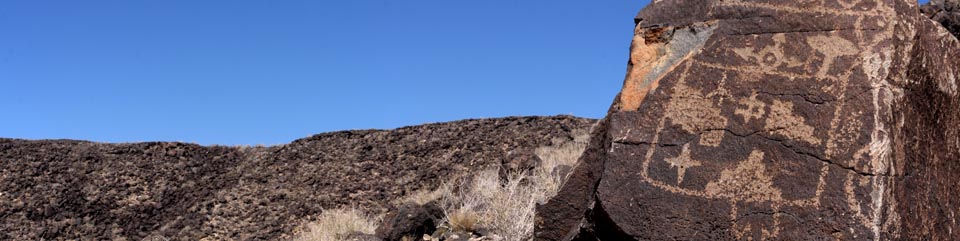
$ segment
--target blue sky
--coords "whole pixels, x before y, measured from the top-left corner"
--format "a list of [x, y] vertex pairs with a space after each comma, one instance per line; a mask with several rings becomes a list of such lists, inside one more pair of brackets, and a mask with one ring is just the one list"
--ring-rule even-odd
[[5, 1], [0, 13], [0, 137], [35, 139], [79, 139], [110, 142], [181, 141], [205, 144], [278, 144], [322, 132], [349, 129], [388, 128], [468, 118], [566, 114], [601, 118], [622, 83], [635, 14], [647, 1], [630, 0], [581, 1], [577, 0], [496, 0], [474, 1], [425, 0], [398, 1], [372, 0], [328, 1], [17, 1]]
[[181, 141], [205, 144], [279, 144], [317, 133], [347, 129], [388, 128], [469, 118], [565, 114], [601, 118], [620, 86], [624, 74], [635, 13], [649, 1], [627, 0], [582, 1], [578, 0], [495, 0], [473, 1], [426, 0], [395, 1], [381, 0], [325, 1], [51, 1], [19, 0], [3, 2], [0, 18], [0, 137], [35, 139], [79, 139], [110, 142]]

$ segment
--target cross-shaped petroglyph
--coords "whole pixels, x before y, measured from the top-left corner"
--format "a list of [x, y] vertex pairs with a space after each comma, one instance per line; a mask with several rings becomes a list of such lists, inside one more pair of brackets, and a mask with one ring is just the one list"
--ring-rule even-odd
[[665, 161], [670, 164], [671, 168], [673, 167], [677, 167], [677, 185], [682, 184], [683, 179], [686, 169], [694, 167], [701, 166], [700, 162], [691, 158], [690, 154], [689, 143], [686, 143], [683, 147], [680, 155], [676, 157], [672, 158], [666, 158]]

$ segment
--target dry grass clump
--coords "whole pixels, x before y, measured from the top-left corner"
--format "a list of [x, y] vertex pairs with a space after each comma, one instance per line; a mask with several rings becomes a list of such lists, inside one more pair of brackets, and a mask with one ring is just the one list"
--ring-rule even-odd
[[578, 159], [589, 143], [590, 133], [586, 130], [574, 130], [574, 141], [553, 141], [558, 145], [540, 147], [535, 150], [536, 155], [540, 157], [542, 161], [541, 166], [535, 170], [534, 174], [536, 182], [543, 186], [542, 188], [547, 192], [548, 198], [555, 196], [567, 178], [569, 173], [562, 174], [554, 172], [561, 166], [566, 166], [572, 168], [576, 167]]
[[326, 210], [319, 216], [318, 220], [306, 225], [306, 230], [293, 240], [300, 241], [337, 241], [346, 240], [347, 236], [351, 234], [358, 233], [373, 234], [380, 220], [376, 217], [370, 216], [353, 208], [349, 209], [340, 209]]
[[500, 178], [497, 169], [484, 170], [470, 178], [466, 178], [454, 183], [458, 188], [452, 188], [448, 185], [443, 185], [445, 190], [439, 193], [446, 215], [447, 222], [452, 228], [464, 231], [472, 231], [477, 228], [463, 228], [477, 226], [484, 228], [491, 234], [504, 240], [526, 240], [531, 238], [533, 233], [536, 203], [543, 203], [555, 195], [566, 180], [566, 176], [554, 171], [559, 166], [573, 166], [586, 146], [588, 134], [581, 134], [576, 140], [564, 142], [559, 145], [541, 148], [536, 151], [543, 161], [540, 166], [536, 168], [530, 173], [512, 173], [504, 180]]
[[448, 225], [455, 231], [466, 232], [473, 232], [478, 228], [479, 218], [478, 214], [472, 210], [464, 208], [461, 208], [454, 212], [447, 214], [446, 217]]
[[[457, 223], [462, 221], [458, 217], [465, 213], [474, 213], [477, 220], [473, 226], [481, 226], [491, 234], [494, 234], [505, 240], [522, 240], [528, 238], [533, 229], [534, 206], [537, 201], [545, 199], [546, 191], [531, 181], [523, 181], [530, 176], [518, 174], [511, 174], [505, 182], [501, 180], [496, 169], [482, 171], [467, 181], [460, 185], [461, 191], [444, 197], [443, 201], [448, 205], [445, 209], [455, 210], [447, 213], [447, 220], [451, 227], [465, 226]], [[462, 231], [472, 231], [476, 228]]]
[[447, 195], [451, 192], [453, 188], [450, 182], [444, 182], [436, 189], [430, 190], [426, 189], [418, 191], [413, 192], [403, 197], [393, 201], [393, 204], [398, 205], [406, 203], [413, 203], [421, 205], [428, 203], [435, 200], [440, 200], [442, 196]]

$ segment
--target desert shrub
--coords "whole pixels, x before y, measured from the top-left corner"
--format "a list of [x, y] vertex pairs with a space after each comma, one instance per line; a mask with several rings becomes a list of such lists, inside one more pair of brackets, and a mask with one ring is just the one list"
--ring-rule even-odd
[[465, 208], [461, 208], [449, 214], [446, 214], [447, 223], [454, 231], [467, 232], [471, 232], [476, 231], [479, 220], [479, 216], [474, 210]]
[[[459, 177], [451, 177], [436, 189], [416, 191], [403, 198], [394, 201], [395, 204], [412, 202], [420, 205], [433, 201], [438, 201], [444, 211], [446, 225], [455, 231], [466, 232], [474, 232], [481, 228], [486, 230], [490, 238], [498, 240], [528, 240], [532, 238], [536, 204], [545, 202], [557, 194], [560, 188], [567, 179], [567, 175], [556, 172], [559, 166], [575, 167], [580, 155], [586, 147], [589, 134], [585, 131], [579, 131], [573, 140], [554, 140], [552, 145], [539, 148], [534, 151], [543, 161], [532, 172], [508, 174], [506, 179], [501, 178], [498, 169], [487, 169], [471, 176]], [[355, 233], [374, 233], [379, 220], [354, 209], [326, 210], [318, 220], [307, 225], [305, 231], [294, 240], [304, 241], [323, 240], [344, 240], [347, 235]]]
[[545, 202], [556, 194], [565, 181], [567, 177], [554, 171], [559, 166], [573, 167], [586, 146], [588, 134], [580, 134], [574, 141], [558, 142], [562, 144], [537, 149], [536, 153], [544, 161], [530, 173], [511, 173], [505, 180], [500, 177], [496, 168], [482, 171], [469, 178], [462, 178], [450, 185], [442, 185], [441, 191], [422, 195], [439, 198], [444, 207], [447, 224], [452, 228], [461, 231], [472, 231], [479, 227], [486, 229], [490, 234], [503, 240], [529, 240], [533, 233], [536, 204]]
[[405, 196], [394, 201], [393, 202], [394, 205], [400, 205], [406, 203], [414, 203], [419, 205], [423, 205], [430, 202], [435, 200], [439, 200], [442, 196], [446, 195], [452, 191], [452, 187], [451, 182], [442, 182], [437, 189], [425, 189], [417, 191], [413, 191]]
[[[576, 167], [578, 159], [588, 144], [590, 136], [588, 130], [579, 130], [574, 132], [575, 139], [571, 141], [553, 141], [558, 144], [538, 148], [534, 151], [542, 160], [541, 166], [534, 170], [533, 176], [534, 182], [542, 186], [546, 198], [550, 198], [556, 195], [560, 188], [569, 176], [565, 174], [556, 173], [556, 169], [561, 166], [566, 166], [572, 168]], [[537, 200], [540, 202], [546, 200]]]
[[351, 234], [358, 233], [373, 234], [379, 222], [379, 218], [370, 216], [352, 208], [350, 209], [340, 209], [326, 210], [321, 214], [317, 220], [306, 225], [304, 232], [298, 235], [294, 240], [301, 241], [337, 241], [346, 240], [346, 236]]

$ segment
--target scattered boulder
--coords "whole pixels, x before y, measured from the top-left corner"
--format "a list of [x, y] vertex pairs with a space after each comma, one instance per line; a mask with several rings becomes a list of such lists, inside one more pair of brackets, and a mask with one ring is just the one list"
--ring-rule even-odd
[[388, 212], [385, 216], [383, 221], [376, 230], [376, 236], [386, 241], [399, 241], [406, 237], [421, 237], [425, 234], [431, 234], [437, 229], [437, 225], [441, 223], [444, 216], [443, 210], [437, 205], [436, 200], [422, 205], [414, 203], [408, 203], [401, 205], [395, 209]]
[[501, 161], [501, 167], [499, 170], [499, 175], [502, 179], [506, 179], [510, 174], [521, 173], [528, 173], [540, 165], [542, 162], [541, 158], [531, 149], [516, 149], [518, 150], [509, 151]]
[[495, 235], [490, 235], [481, 229], [470, 232], [461, 230], [457, 230], [448, 226], [447, 223], [443, 223], [432, 234], [423, 236], [423, 240], [428, 241], [499, 241], [503, 239]]
[[921, 7], [921, 12], [933, 20], [940, 23], [956, 37], [960, 38], [960, 0], [933, 0]]
[[537, 209], [536, 240], [570, 240], [587, 237], [602, 240], [898, 240], [907, 239], [960, 240], [955, 212], [960, 204], [960, 118], [957, 79], [960, 74], [960, 44], [943, 26], [920, 15], [916, 1], [673, 0], [652, 2], [637, 15], [627, 77], [606, 118], [594, 130], [591, 143], [557, 196]]

